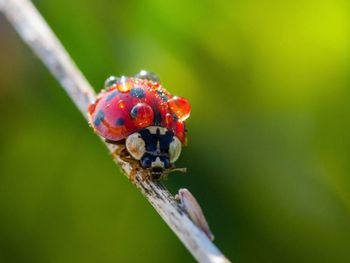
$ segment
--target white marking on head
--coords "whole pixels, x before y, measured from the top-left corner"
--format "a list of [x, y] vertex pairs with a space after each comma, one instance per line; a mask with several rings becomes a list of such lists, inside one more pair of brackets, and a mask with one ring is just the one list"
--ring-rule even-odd
[[166, 128], [158, 126], [150, 126], [145, 129], [148, 129], [151, 134], [157, 134], [157, 130], [159, 130], [160, 135], [165, 135], [168, 130]]
[[164, 163], [161, 161], [159, 157], [158, 156], [154, 162], [152, 162], [151, 167], [160, 167], [164, 168]]
[[134, 158], [137, 160], [140, 160], [146, 151], [146, 146], [144, 141], [141, 136], [138, 132], [137, 132], [128, 136], [125, 143], [127, 150], [132, 156]]
[[174, 136], [172, 141], [169, 146], [169, 159], [170, 163], [174, 163], [179, 157], [181, 153], [182, 145], [179, 139], [175, 136]]

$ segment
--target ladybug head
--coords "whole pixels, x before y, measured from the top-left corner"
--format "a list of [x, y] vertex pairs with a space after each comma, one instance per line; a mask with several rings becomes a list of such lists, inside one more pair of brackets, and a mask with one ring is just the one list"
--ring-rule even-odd
[[155, 126], [151, 126], [134, 133], [127, 137], [126, 142], [126, 147], [131, 156], [140, 162], [142, 168], [149, 169], [153, 179], [159, 179], [164, 174], [166, 170], [173, 168], [175, 161], [179, 158], [181, 151], [181, 142], [172, 132], [163, 127]]

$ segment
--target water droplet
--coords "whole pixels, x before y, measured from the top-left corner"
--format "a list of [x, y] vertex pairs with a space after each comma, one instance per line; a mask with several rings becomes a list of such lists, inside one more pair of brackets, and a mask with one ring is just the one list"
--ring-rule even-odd
[[152, 124], [153, 122], [154, 114], [152, 109], [151, 106], [145, 103], [138, 103], [132, 108], [130, 114], [133, 119], [136, 126], [141, 127], [146, 127]]
[[149, 80], [154, 82], [158, 82], [160, 81], [158, 76], [154, 73], [149, 71], [143, 70], [142, 70], [137, 74], [136, 73], [135, 78], [142, 79], [144, 79]]
[[109, 76], [111, 77], [107, 78], [104, 84], [104, 86], [106, 89], [110, 89], [111, 88], [117, 84], [118, 80], [115, 76]]
[[126, 92], [130, 91], [131, 87], [132, 89], [133, 84], [132, 80], [127, 78], [128, 77], [122, 76], [120, 79], [119, 83], [117, 85], [117, 89], [121, 92]]
[[179, 120], [183, 121], [187, 119], [190, 115], [191, 108], [190, 104], [188, 100], [182, 97], [174, 96], [176, 97], [171, 98], [168, 102], [169, 107], [173, 113], [175, 113]]

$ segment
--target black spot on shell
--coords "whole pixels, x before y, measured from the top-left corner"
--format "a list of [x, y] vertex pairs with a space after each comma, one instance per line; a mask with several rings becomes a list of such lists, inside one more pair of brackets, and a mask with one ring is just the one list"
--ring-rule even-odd
[[118, 126], [121, 126], [125, 124], [125, 120], [122, 118], [118, 118], [116, 122], [117, 127]]
[[105, 116], [103, 111], [99, 110], [101, 111], [98, 111], [93, 122], [94, 126], [96, 126], [96, 127], [100, 125], [103, 120]]
[[108, 102], [118, 95], [119, 92], [118, 91], [115, 91], [111, 92], [108, 96], [107, 95], [106, 102]]
[[158, 88], [157, 93], [161, 99], [162, 101], [167, 102], [169, 98], [168, 97], [160, 88], [159, 90]]
[[146, 95], [145, 91], [142, 88], [138, 87], [133, 87], [130, 91], [130, 95], [132, 96], [140, 99], [145, 97]]

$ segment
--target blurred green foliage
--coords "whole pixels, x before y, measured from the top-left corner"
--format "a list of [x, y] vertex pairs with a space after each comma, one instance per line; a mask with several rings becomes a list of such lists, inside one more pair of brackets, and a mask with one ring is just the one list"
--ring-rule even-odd
[[[181, 187], [189, 188], [199, 200], [216, 237], [216, 243], [233, 262], [350, 262], [350, 103], [349, 75], [350, 57], [350, 5], [346, 0], [272, 1], [183, 1], [151, 1], [36, 0], [34, 2], [93, 86], [99, 90], [108, 75], [133, 75], [142, 68], [157, 72], [168, 90], [190, 99], [193, 109], [189, 124], [189, 145], [183, 152], [179, 166], [189, 167], [189, 175], [173, 175], [165, 183], [174, 194]], [[1, 118], [0, 141], [0, 262], [193, 262], [192, 257], [151, 207], [115, 166], [105, 148], [93, 133], [64, 92], [42, 64], [22, 42], [2, 15], [0, 21], [0, 102]]]

